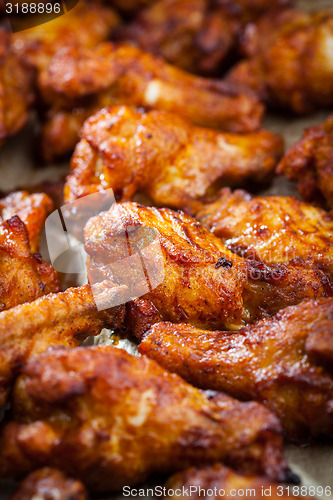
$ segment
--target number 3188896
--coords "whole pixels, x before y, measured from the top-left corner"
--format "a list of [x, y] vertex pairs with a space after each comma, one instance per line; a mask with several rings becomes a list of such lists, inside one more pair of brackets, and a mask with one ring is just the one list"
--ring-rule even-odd
[[61, 3], [32, 3], [28, 2], [22, 3], [6, 2], [6, 13], [9, 14], [59, 14], [61, 11]]

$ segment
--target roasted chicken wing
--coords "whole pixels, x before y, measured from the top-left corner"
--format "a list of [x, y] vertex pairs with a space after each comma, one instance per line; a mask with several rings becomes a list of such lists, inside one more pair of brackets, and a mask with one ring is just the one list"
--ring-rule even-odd
[[[256, 130], [260, 125], [263, 112], [263, 107], [250, 91], [241, 87], [229, 85], [222, 81], [199, 78], [167, 64], [161, 59], [130, 46], [104, 43], [92, 50], [72, 48], [65, 49], [57, 53], [52, 60], [50, 66], [40, 75], [39, 86], [44, 99], [52, 108], [44, 130], [43, 139], [50, 148], [56, 141], [56, 133], [62, 134], [62, 127], [73, 136], [75, 127], [78, 126], [77, 133], [84, 119], [102, 107], [115, 104], [125, 104], [152, 109], [171, 111], [182, 116], [195, 124], [235, 132], [244, 132]], [[58, 139], [67, 146], [69, 141]], [[60, 111], [62, 120], [57, 117]], [[48, 151], [50, 157], [54, 152]], [[73, 119], [71, 113], [71, 109], [74, 114]]]
[[139, 347], [140, 352], [150, 356], [166, 368], [181, 375], [184, 379], [202, 388], [220, 390], [242, 399], [252, 399], [262, 402], [278, 415], [286, 432], [290, 439], [305, 442], [318, 435], [333, 436], [333, 376], [332, 368], [328, 361], [332, 360], [333, 346], [333, 298], [323, 298], [316, 301], [312, 300], [287, 308], [269, 320], [264, 320], [253, 326], [247, 326], [236, 333], [198, 330], [189, 325], [177, 325], [170, 323], [162, 323], [155, 325], [145, 335]]
[[148, 358], [131, 356], [123, 350], [110, 346], [51, 350], [29, 361], [15, 387], [13, 397], [13, 420], [5, 426], [1, 438], [0, 461], [0, 475], [4, 476], [21, 474], [42, 466], [60, 467], [63, 471], [80, 479], [92, 490], [113, 490], [142, 481], [155, 471], [162, 473], [180, 470], [190, 465], [203, 464], [220, 460], [231, 464], [237, 469], [245, 472], [262, 473], [275, 480], [289, 480], [293, 478], [281, 453], [282, 441], [278, 419], [262, 405], [253, 402], [243, 403], [222, 394], [201, 391], [189, 385]]
[[59, 470], [46, 467], [29, 474], [20, 484], [18, 488], [10, 500], [87, 500], [87, 494], [82, 483], [78, 481], [67, 477]]
[[[99, 334], [103, 327], [114, 329], [120, 326], [124, 317], [124, 306], [119, 306], [101, 311], [97, 310], [94, 296], [89, 285], [76, 288], [70, 288], [63, 292], [55, 294], [50, 294], [27, 304], [20, 305], [0, 314], [0, 408], [7, 397], [13, 381], [24, 363], [30, 358], [46, 350], [51, 346], [60, 345], [71, 347], [78, 346], [87, 336]], [[118, 295], [124, 294], [123, 287], [117, 287], [104, 283], [104, 291], [110, 295]]]
[[[129, 203], [113, 204], [110, 210], [90, 219], [85, 228], [85, 248], [89, 256], [88, 275], [91, 282], [97, 283], [105, 279], [128, 286], [130, 297], [139, 297], [135, 287], [138, 280], [136, 274], [139, 270], [129, 263], [120, 267], [112, 263], [134, 254], [140, 254], [143, 258], [143, 264], [149, 277], [164, 267], [164, 277], [155, 288], [150, 284], [149, 292], [127, 304], [126, 322], [131, 332], [139, 336], [153, 324], [160, 321], [187, 322], [195, 326], [211, 329], [221, 328], [236, 329], [245, 323], [252, 322], [275, 313], [286, 306], [298, 303], [306, 298], [315, 298], [333, 294], [332, 284], [322, 271], [303, 268], [297, 263], [286, 266], [280, 264], [268, 266], [258, 261], [244, 259], [230, 252], [217, 237], [209, 232], [197, 221], [181, 212], [175, 212], [169, 209], [160, 209]], [[159, 254], [149, 239], [153, 230], [160, 248]]]
[[24, 59], [13, 52], [8, 34], [0, 28], [0, 146], [6, 138], [16, 134], [26, 124], [30, 107], [34, 99], [33, 82], [34, 72]]
[[[264, 477], [244, 475], [239, 474], [221, 464], [213, 464], [215, 465], [198, 468], [193, 467], [182, 472], [176, 474], [169, 479], [166, 484], [166, 489], [168, 492], [167, 498], [175, 500], [185, 498], [190, 496], [192, 500], [212, 500], [230, 497], [239, 500], [247, 496], [251, 496], [254, 500], [258, 500], [267, 496], [273, 500], [293, 498], [298, 498], [298, 494], [296, 497], [285, 488], [269, 481]], [[315, 497], [301, 496], [307, 500]]]
[[282, 160], [277, 171], [284, 174], [291, 180], [298, 182], [298, 190], [304, 199], [326, 204], [331, 209], [333, 209], [333, 116], [332, 114], [322, 126], [313, 126], [306, 130], [302, 139], [291, 147]]
[[283, 107], [298, 113], [308, 113], [318, 108], [331, 106], [333, 102], [333, 57], [331, 48], [333, 41], [333, 8], [316, 12], [308, 13], [294, 9], [288, 9], [279, 13], [275, 12], [269, 13], [261, 18], [256, 24], [250, 24], [243, 37], [245, 50], [249, 58], [235, 66], [227, 77], [230, 82], [246, 84], [252, 88], [259, 95], [262, 100], [279, 107]]
[[15, 52], [29, 61], [29, 63], [40, 71], [47, 68], [53, 55], [59, 50], [65, 47], [80, 47], [93, 48], [98, 44], [109, 39], [112, 30], [120, 21], [116, 13], [108, 7], [99, 5], [93, 2], [87, 2], [80, 0], [79, 4], [72, 10], [67, 13], [53, 20], [39, 26], [18, 32], [12, 35], [12, 47]]
[[192, 211], [197, 219], [207, 228], [220, 238], [229, 249], [239, 255], [261, 261], [266, 264], [285, 263], [295, 260], [300, 260], [305, 267], [316, 267], [323, 270], [333, 282], [333, 216], [325, 211], [291, 197], [283, 196], [255, 197], [244, 191], [238, 190], [232, 193], [229, 188], [225, 188], [216, 196], [202, 204], [198, 203]]
[[238, 37], [246, 23], [255, 19], [265, 11], [290, 4], [292, 2], [277, 0], [272, 2], [245, 0], [241, 1], [191, 0], [161, 0], [146, 9], [139, 12], [137, 16], [130, 24], [120, 28], [117, 34], [120, 39], [133, 42], [146, 51], [163, 57], [171, 63], [188, 71], [201, 74], [219, 74], [224, 66], [236, 51]]
[[18, 216], [25, 225], [28, 232], [30, 247], [33, 253], [39, 250], [40, 234], [44, 226], [45, 220], [53, 208], [53, 201], [44, 193], [38, 193], [30, 194], [25, 191], [18, 191], [12, 193], [5, 197], [0, 199], [0, 220], [4, 221], [16, 215]]
[[39, 254], [32, 254], [30, 249], [28, 233], [25, 226], [19, 217], [15, 216], [4, 222], [0, 223], [0, 311], [8, 309], [25, 302], [30, 302], [43, 295], [61, 290], [57, 274], [50, 265], [45, 262]]
[[99, 112], [86, 121], [81, 132], [81, 141], [77, 146], [71, 162], [71, 171], [65, 187], [65, 201], [72, 201], [79, 197], [108, 188], [112, 188], [117, 199], [124, 201], [132, 199], [136, 192], [140, 192], [150, 197], [154, 205], [182, 208], [188, 205], [197, 198], [216, 191], [219, 185], [240, 185], [251, 179], [257, 182], [265, 181], [271, 176], [278, 159], [283, 153], [283, 141], [279, 136], [264, 130], [240, 136], [196, 127], [171, 113], [160, 111], [141, 112], [127, 107], [110, 107]]

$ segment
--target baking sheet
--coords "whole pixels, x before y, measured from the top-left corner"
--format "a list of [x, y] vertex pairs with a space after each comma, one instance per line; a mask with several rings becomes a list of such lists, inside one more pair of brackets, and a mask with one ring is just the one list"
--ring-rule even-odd
[[[35, 153], [38, 149], [34, 133], [35, 121], [33, 117], [27, 129], [16, 137], [10, 140], [0, 152], [0, 169], [1, 175], [0, 190], [7, 191], [19, 187], [37, 184], [45, 180], [54, 181], [61, 179], [68, 170], [69, 164], [39, 166]], [[309, 486], [329, 486], [333, 489], [333, 443], [322, 443], [303, 448], [291, 445], [286, 446], [286, 455], [292, 469], [300, 475], [303, 484]], [[283, 136], [288, 147], [300, 138], [305, 127], [322, 123], [329, 113], [324, 111], [304, 118], [295, 118], [270, 114], [265, 118], [264, 126]], [[295, 186], [282, 178], [278, 178], [265, 190], [265, 194], [296, 194]], [[333, 6], [333, 0], [299, 0], [298, 5], [303, 8], [307, 9]], [[14, 487], [13, 481], [0, 481], [0, 500], [7, 500]], [[121, 495], [107, 495], [105, 499], [117, 499], [126, 498]]]

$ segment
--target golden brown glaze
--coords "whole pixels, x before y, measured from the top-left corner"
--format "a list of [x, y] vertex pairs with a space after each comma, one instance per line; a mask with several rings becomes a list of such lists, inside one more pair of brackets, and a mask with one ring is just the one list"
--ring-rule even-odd
[[160, 321], [187, 322], [201, 328], [215, 329], [220, 328], [235, 329], [245, 323], [252, 322], [275, 313], [286, 306], [298, 303], [304, 299], [332, 295], [332, 284], [322, 271], [303, 268], [297, 264], [267, 266], [262, 263], [241, 258], [229, 251], [217, 237], [209, 232], [197, 221], [181, 212], [175, 212], [169, 209], [159, 209], [128, 202], [114, 205], [109, 210], [89, 220], [85, 228], [85, 248], [90, 258], [88, 265], [88, 272], [90, 280], [95, 283], [106, 279], [129, 286], [131, 297], [137, 297], [136, 289], [130, 289], [137, 281], [133, 272], [133, 266], [125, 265], [120, 268], [120, 272], [109, 264], [114, 261], [128, 256], [128, 239], [139, 239], [138, 247], [146, 248], [145, 240], [140, 243], [140, 237], [145, 230], [148, 234], [153, 231], [162, 252], [157, 254], [154, 247], [145, 257], [145, 265], [150, 275], [164, 267], [164, 279], [158, 286], [140, 298], [132, 301], [127, 305], [127, 326], [138, 337], [153, 324]]
[[278, 419], [262, 405], [253, 402], [243, 403], [222, 394], [201, 391], [189, 385], [176, 376], [162, 369], [158, 364], [144, 356], [136, 357], [112, 346], [52, 350], [30, 360], [24, 368], [13, 392], [13, 421], [4, 427], [1, 439], [0, 460], [0, 476], [16, 475], [44, 465], [59, 467], [68, 474], [79, 478], [92, 490], [113, 490], [140, 482], [156, 471], [163, 473], [176, 471], [192, 465], [223, 461], [244, 472], [265, 474], [273, 480], [289, 480], [292, 476], [281, 453], [282, 441]]
[[245, 23], [255, 19], [266, 11], [282, 6], [286, 6], [292, 2], [277, 0], [272, 2], [245, 0], [238, 1], [194, 0], [162, 0], [139, 12], [133, 21], [119, 30], [117, 34], [120, 39], [133, 42], [146, 51], [161, 56], [171, 63], [188, 71], [201, 74], [216, 74], [221, 73], [223, 66], [232, 59], [235, 54], [239, 35]]
[[[122, 323], [124, 315], [124, 306], [119, 306], [108, 310], [98, 311], [89, 284], [78, 288], [69, 288], [64, 292], [48, 295], [27, 304], [23, 304], [6, 311], [0, 313], [0, 337], [1, 341], [0, 350], [0, 407], [5, 402], [14, 379], [24, 363], [30, 358], [46, 350], [51, 346], [60, 345], [74, 347], [80, 344], [87, 336], [99, 334], [103, 327], [116, 328]], [[121, 287], [109, 288], [109, 294], [122, 294]]]
[[8, 34], [4, 31], [0, 29], [0, 146], [6, 138], [16, 134], [26, 124], [30, 107], [34, 99], [33, 82], [33, 72], [24, 59], [14, 53], [10, 44], [10, 39]]
[[46, 123], [43, 137], [51, 146], [56, 140], [56, 135], [48, 140], [46, 132], [61, 133], [57, 113], [79, 109], [74, 119], [68, 123], [70, 116], [62, 114], [66, 130], [73, 130], [80, 113], [84, 117], [83, 106], [89, 114], [108, 105], [129, 105], [174, 112], [197, 125], [226, 130], [232, 132], [248, 132], [259, 128], [263, 112], [263, 107], [252, 93], [242, 87], [227, 84], [221, 80], [204, 79], [190, 74], [168, 64], [161, 59], [128, 45], [114, 45], [110, 43], [104, 43], [92, 50], [84, 49], [68, 48], [55, 55], [50, 65], [41, 75], [39, 81], [40, 89], [45, 101], [52, 106], [50, 119], [58, 125]]
[[116, 13], [110, 8], [99, 5], [93, 2], [86, 2], [81, 0], [75, 8], [64, 15], [46, 23], [30, 29], [17, 32], [12, 35], [12, 46], [14, 51], [21, 56], [40, 71], [46, 68], [49, 64], [51, 59], [56, 52], [65, 47], [80, 47], [93, 48], [98, 44], [104, 41], [108, 40], [113, 28], [119, 24], [120, 20]]
[[61, 290], [57, 274], [53, 269], [51, 265], [46, 263], [39, 254], [32, 254], [30, 249], [28, 233], [24, 224], [16, 215], [10, 219], [4, 222], [0, 223], [0, 311], [8, 309], [25, 302], [30, 302], [43, 295]]
[[82, 483], [78, 481], [67, 477], [59, 470], [46, 467], [31, 473], [22, 481], [10, 500], [87, 500], [88, 496]]
[[86, 121], [81, 131], [81, 141], [77, 146], [71, 162], [71, 171], [65, 187], [65, 200], [70, 201], [103, 189], [112, 188], [117, 199], [123, 201], [131, 200], [137, 192], [143, 193], [151, 199], [154, 205], [181, 208], [188, 205], [194, 200], [207, 194], [212, 194], [222, 185], [242, 185], [248, 180], [263, 182], [271, 176], [279, 158], [283, 152], [283, 140], [278, 136], [265, 130], [244, 135], [221, 133], [211, 130], [196, 127], [171, 113], [160, 111], [140, 112], [128, 107], [110, 107], [100, 111]]
[[303, 198], [307, 200], [326, 204], [331, 209], [333, 209], [333, 114], [320, 126], [314, 126], [306, 129], [302, 139], [293, 145], [287, 152], [279, 165], [278, 172], [287, 176], [290, 180], [297, 181], [298, 185], [298, 189]]
[[[265, 498], [263, 492], [273, 500], [293, 498], [299, 498], [291, 494], [286, 488], [270, 482], [264, 477], [239, 474], [219, 463], [209, 466], [197, 468], [193, 467], [182, 472], [176, 474], [167, 480], [166, 487], [170, 492], [167, 497], [174, 500], [178, 499], [187, 498], [189, 491], [192, 500], [211, 500], [229, 497], [239, 500], [245, 496], [249, 496], [256, 500]], [[315, 497], [301, 495], [307, 500]]]
[[177, 325], [170, 323], [161, 323], [154, 326], [144, 337], [139, 347], [140, 352], [153, 358], [166, 368], [178, 374], [188, 381], [202, 388], [224, 391], [240, 399], [252, 399], [262, 402], [275, 412], [282, 422], [285, 431], [290, 439], [307, 442], [317, 435], [333, 436], [333, 383], [332, 370], [326, 361], [332, 360], [333, 342], [333, 298], [323, 298], [316, 301], [311, 300], [285, 309], [269, 320], [265, 320], [253, 326], [248, 326], [235, 333], [218, 331], [214, 332], [199, 330], [189, 325]]
[[192, 212], [203, 225], [221, 239], [230, 250], [245, 257], [259, 260], [267, 264], [284, 263], [301, 259], [301, 263], [307, 267], [316, 267], [323, 270], [333, 282], [333, 221], [332, 214], [291, 197], [283, 196], [255, 197], [244, 191], [238, 190], [232, 193], [229, 188], [225, 188], [215, 197], [200, 204], [198, 203]]
[[249, 85], [265, 101], [273, 105], [286, 108], [298, 113], [308, 113], [318, 108], [331, 106], [333, 102], [333, 61], [331, 48], [333, 40], [333, 9], [308, 13], [294, 9], [290, 9], [280, 12], [272, 12], [262, 17], [257, 24], [250, 24], [243, 37], [244, 48], [249, 58], [233, 68], [227, 79], [231, 82]]
[[5, 197], [0, 199], [0, 220], [4, 221], [16, 215], [18, 216], [25, 225], [28, 232], [30, 247], [33, 253], [39, 250], [40, 234], [44, 226], [47, 217], [53, 209], [53, 201], [44, 193], [38, 193], [30, 194], [25, 191], [18, 191], [12, 193]]

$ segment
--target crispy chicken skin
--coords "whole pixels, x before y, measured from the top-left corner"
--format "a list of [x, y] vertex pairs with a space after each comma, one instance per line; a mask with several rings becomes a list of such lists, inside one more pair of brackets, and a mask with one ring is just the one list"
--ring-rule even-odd
[[317, 300], [305, 301], [298, 305], [287, 308], [268, 320], [264, 320], [253, 326], [248, 326], [235, 333], [218, 331], [214, 332], [199, 330], [189, 325], [177, 325], [170, 323], [162, 323], [155, 325], [145, 335], [138, 351], [158, 361], [162, 366], [178, 374], [188, 381], [202, 388], [224, 391], [235, 397], [242, 399], [252, 399], [262, 402], [277, 414], [289, 438], [296, 441], [307, 442], [318, 435], [333, 436], [333, 384], [332, 369], [327, 361], [332, 360], [333, 344], [333, 298], [324, 298]]
[[192, 72], [202, 74], [218, 74], [236, 50], [238, 37], [245, 23], [255, 19], [264, 12], [282, 6], [286, 6], [292, 2], [277, 0], [272, 2], [247, 0], [243, 1], [190, 0], [161, 0], [139, 13], [130, 24], [120, 28], [117, 34], [119, 38], [125, 41], [132, 41], [144, 50], [163, 57], [172, 64]]
[[27, 30], [20, 31], [12, 35], [12, 47], [15, 52], [29, 61], [29, 63], [40, 71], [47, 68], [53, 55], [59, 50], [65, 47], [71, 47], [76, 46], [89, 48], [93, 48], [98, 44], [108, 39], [112, 30], [120, 21], [116, 13], [110, 8], [91, 2], [86, 2], [80, 0], [79, 4], [71, 11], [49, 22]]
[[29, 108], [32, 104], [34, 99], [33, 82], [34, 71], [27, 65], [25, 60], [13, 52], [8, 34], [0, 28], [0, 146], [6, 138], [16, 134], [26, 123], [28, 119]]
[[272, 105], [289, 109], [296, 113], [303, 114], [322, 107], [327, 107], [333, 104], [333, 61], [331, 48], [333, 40], [333, 9], [308, 13], [294, 9], [288, 9], [279, 13], [275, 12], [269, 13], [261, 18], [257, 24], [250, 24], [243, 37], [245, 50], [249, 58], [235, 66], [227, 77], [230, 82], [246, 84], [252, 88], [262, 99]]
[[[119, 306], [103, 311], [98, 311], [89, 284], [78, 288], [69, 288], [64, 292], [48, 295], [30, 303], [21, 305], [0, 313], [0, 337], [1, 341], [0, 350], [0, 407], [5, 402], [14, 379], [23, 364], [30, 358], [46, 350], [51, 346], [60, 345], [74, 347], [80, 344], [87, 336], [99, 334], [103, 327], [115, 328], [121, 325], [124, 315], [124, 306]], [[109, 288], [109, 294], [122, 293], [121, 287]]]
[[8, 309], [25, 302], [30, 302], [43, 295], [61, 290], [57, 274], [50, 265], [45, 262], [39, 254], [32, 254], [30, 249], [28, 233], [25, 226], [19, 217], [15, 216], [4, 222], [0, 223], [0, 311]]
[[10, 500], [87, 500], [88, 498], [86, 490], [81, 482], [67, 477], [59, 470], [46, 467], [35, 471], [28, 475], [20, 484], [17, 490], [11, 498]]
[[[97, 283], [105, 279], [128, 286], [132, 297], [139, 296], [129, 288], [137, 281], [133, 279], [133, 266], [122, 266], [120, 273], [110, 264], [110, 260], [120, 260], [128, 254], [128, 239], [141, 235], [139, 228], [154, 231], [162, 252], [158, 256], [154, 250], [145, 256], [145, 268], [151, 270], [164, 268], [164, 279], [158, 286], [139, 299], [132, 300], [127, 306], [127, 314], [126, 321], [130, 331], [139, 337], [153, 324], [160, 321], [187, 322], [201, 328], [215, 329], [219, 328], [236, 329], [245, 323], [252, 322], [275, 313], [286, 306], [298, 303], [304, 299], [332, 295], [332, 284], [322, 271], [303, 268], [297, 264], [285, 266], [280, 264], [269, 266], [242, 258], [229, 251], [217, 237], [209, 232], [197, 221], [181, 212], [142, 206], [136, 203], [113, 204], [110, 210], [90, 219], [85, 228], [85, 248], [90, 259], [88, 263], [88, 275], [91, 282]], [[145, 242], [141, 242], [141, 248], [145, 249]]]
[[[191, 492], [190, 496], [192, 500], [211, 500], [229, 497], [239, 500], [244, 497], [245, 492], [255, 500], [264, 498], [262, 487], [271, 494], [267, 495], [274, 500], [293, 498], [299, 498], [287, 493], [287, 489], [283, 494], [283, 488], [269, 481], [264, 477], [249, 475], [241, 475], [219, 463], [213, 465], [204, 467], [193, 467], [170, 477], [166, 484], [166, 489], [171, 490], [167, 498], [175, 500], [187, 497], [186, 491]], [[213, 495], [207, 493], [208, 490], [213, 490]], [[307, 500], [313, 497], [303, 496]], [[185, 494], [181, 493], [185, 490]], [[202, 492], [206, 491], [206, 495]]]
[[[116, 45], [105, 42], [92, 50], [73, 48], [68, 48], [58, 52], [53, 58], [49, 67], [40, 75], [39, 86], [45, 101], [51, 106], [50, 117], [51, 122], [56, 122], [56, 126], [46, 122], [43, 138], [51, 145], [56, 141], [56, 136], [47, 140], [46, 133], [62, 133], [56, 113], [61, 112], [64, 127], [73, 133], [75, 124], [80, 114], [84, 120], [95, 111], [109, 105], [129, 105], [174, 112], [197, 125], [226, 130], [232, 132], [248, 132], [259, 128], [264, 109], [252, 92], [241, 86], [229, 85], [222, 81], [197, 77], [170, 65], [161, 59], [128, 45]], [[76, 120], [72, 120], [69, 111], [79, 108], [79, 112], [74, 111]]]
[[333, 282], [333, 220], [332, 215], [321, 209], [288, 196], [253, 196], [242, 190], [232, 191], [227, 188], [221, 190], [219, 194], [202, 204], [197, 203], [195, 208], [192, 212], [203, 225], [221, 239], [229, 249], [239, 255], [261, 261], [266, 264], [287, 263], [293, 260], [302, 259], [302, 263], [307, 267], [316, 267], [324, 271]]
[[243, 403], [222, 394], [201, 391], [187, 384], [177, 376], [162, 369], [158, 364], [146, 357], [133, 357], [123, 350], [110, 346], [52, 350], [30, 360], [25, 366], [13, 392], [13, 420], [4, 428], [1, 439], [0, 460], [0, 476], [16, 475], [43, 466], [60, 467], [63, 471], [80, 479], [92, 490], [106, 491], [141, 482], [154, 472], [173, 472], [192, 465], [223, 461], [244, 472], [263, 474], [274, 480], [292, 480], [293, 476], [288, 468], [281, 452], [282, 444], [281, 429], [278, 419], [262, 405], [253, 402]]
[[283, 158], [278, 168], [278, 173], [286, 175], [291, 180], [298, 182], [298, 189], [302, 197], [306, 200], [313, 201], [326, 204], [330, 209], [333, 209], [333, 114], [320, 126], [315, 126], [311, 127], [306, 130], [302, 139], [292, 146]]
[[47, 217], [51, 212], [53, 208], [53, 201], [44, 193], [36, 193], [30, 194], [25, 191], [18, 191], [12, 193], [5, 197], [0, 199], [0, 220], [4, 221], [16, 215], [18, 216], [25, 225], [28, 232], [31, 251], [34, 253], [39, 250], [40, 234], [44, 226], [45, 221]]
[[283, 140], [278, 136], [265, 130], [244, 135], [229, 134], [196, 127], [179, 117], [165, 111], [152, 111], [148, 112], [136, 111], [128, 107], [111, 107], [101, 110], [86, 121], [81, 131], [81, 141], [77, 146], [71, 162], [71, 170], [65, 189], [65, 200], [69, 201], [106, 188], [112, 188], [117, 199], [124, 201], [131, 200], [136, 193], [140, 192], [149, 196], [154, 205], [182, 208], [197, 198], [215, 191], [220, 184], [239, 185], [249, 180], [258, 182], [267, 180], [271, 176], [279, 158], [283, 153]]

